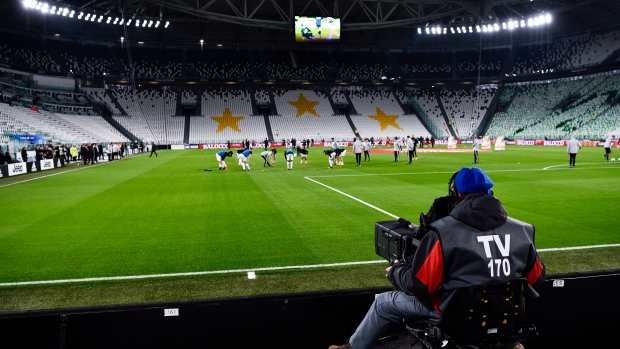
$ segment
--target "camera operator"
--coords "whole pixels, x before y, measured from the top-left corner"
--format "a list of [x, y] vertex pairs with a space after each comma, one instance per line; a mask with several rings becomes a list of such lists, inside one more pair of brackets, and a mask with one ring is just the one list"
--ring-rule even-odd
[[[441, 318], [451, 297], [458, 288], [504, 283], [519, 278], [526, 278], [530, 286], [539, 287], [545, 279], [545, 268], [534, 247], [534, 229], [532, 225], [508, 217], [500, 201], [493, 196], [490, 190], [494, 184], [484, 171], [478, 168], [462, 168], [456, 175], [450, 195], [457, 202], [448, 215], [430, 224], [430, 230], [423, 237], [410, 265], [397, 261], [386, 269], [386, 275], [396, 290], [378, 295], [361, 323], [345, 345], [332, 346], [328, 349], [365, 349], [371, 347], [388, 328], [390, 324], [398, 322], [405, 318]], [[522, 348], [522, 344], [514, 343], [514, 348]]]

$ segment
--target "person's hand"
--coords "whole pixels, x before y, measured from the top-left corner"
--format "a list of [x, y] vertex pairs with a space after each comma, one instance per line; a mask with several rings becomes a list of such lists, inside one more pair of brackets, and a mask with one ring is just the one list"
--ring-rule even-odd
[[395, 260], [394, 263], [387, 268], [386, 269], [386, 277], [387, 277], [393, 265], [399, 263], [399, 261], [397, 260]]

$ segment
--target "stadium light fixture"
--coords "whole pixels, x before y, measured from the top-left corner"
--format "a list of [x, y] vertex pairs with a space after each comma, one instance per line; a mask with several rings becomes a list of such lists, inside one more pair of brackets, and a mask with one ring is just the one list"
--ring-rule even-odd
[[[112, 15], [108, 16], [109, 10], [103, 14], [90, 13], [82, 11], [71, 6], [64, 7], [53, 5], [49, 5], [47, 2], [35, 0], [21, 0], [23, 7], [27, 10], [34, 10], [39, 11], [43, 14], [48, 14], [88, 21], [102, 23], [107, 16], [106, 24], [123, 25], [126, 21], [123, 19]], [[154, 20], [147, 18], [137, 19], [136, 20], [136, 27], [139, 27], [139, 22], [142, 21], [142, 27], [157, 28], [163, 23], [161, 19], [157, 20]], [[169, 28], [170, 22], [166, 20], [165, 24], [165, 28]], [[126, 22], [126, 25], [130, 25], [132, 21], [131, 19]]]
[[427, 26], [424, 30], [420, 27], [417, 28], [418, 35], [423, 33], [436, 35], [447, 34], [449, 29], [451, 34], [459, 34], [474, 33], [474, 27], [476, 33], [494, 33], [502, 31], [512, 31], [519, 28], [523, 28], [527, 27], [531, 28], [549, 25], [553, 20], [552, 15], [548, 13], [543, 13], [531, 17], [514, 20], [510, 19], [502, 21], [494, 21], [490, 23], [483, 20], [473, 25], [466, 26], [464, 25], [456, 26], [451, 24], [445, 27], [439, 25], [433, 26]]

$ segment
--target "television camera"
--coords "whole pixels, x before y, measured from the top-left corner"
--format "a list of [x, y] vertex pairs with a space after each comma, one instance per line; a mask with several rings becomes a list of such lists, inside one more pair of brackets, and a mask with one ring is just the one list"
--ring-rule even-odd
[[[375, 223], [375, 250], [376, 254], [385, 259], [391, 264], [396, 260], [406, 263], [410, 263], [422, 239], [430, 229], [430, 224], [435, 221], [448, 215], [454, 206], [457, 198], [455, 190], [451, 190], [449, 195], [435, 199], [428, 212], [420, 214], [420, 226], [416, 225], [402, 217], [397, 220], [381, 221]], [[452, 187], [453, 176], [449, 183], [449, 187]]]

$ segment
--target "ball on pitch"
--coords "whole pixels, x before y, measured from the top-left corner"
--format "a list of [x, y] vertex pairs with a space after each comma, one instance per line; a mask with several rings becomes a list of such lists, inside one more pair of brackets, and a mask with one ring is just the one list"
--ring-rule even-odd
[[[615, 162], [616, 161], [615, 158], [611, 158], [610, 160], [611, 162]], [[620, 159], [620, 158], [619, 157], [619, 159]]]

